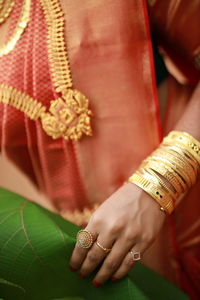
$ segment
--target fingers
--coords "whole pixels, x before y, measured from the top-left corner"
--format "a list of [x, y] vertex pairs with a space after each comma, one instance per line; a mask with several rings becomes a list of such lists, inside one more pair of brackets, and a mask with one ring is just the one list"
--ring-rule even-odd
[[93, 282], [99, 285], [105, 282], [112, 277], [112, 276], [117, 270], [119, 268], [127, 253], [131, 247], [133, 243], [133, 241], [125, 241], [121, 239], [120, 239], [118, 240], [117, 240], [113, 247], [111, 251], [104, 261], [104, 262], [101, 268], [95, 277]]
[[[84, 260], [80, 270], [80, 274], [85, 277], [86, 277], [92, 273], [96, 268], [103, 260], [107, 255], [106, 251], [105, 251], [96, 244], [96, 241], [88, 252], [87, 255]], [[98, 237], [98, 241], [101, 246], [108, 249], [112, 248], [113, 245], [115, 241], [114, 237], [112, 240], [110, 236], [103, 236], [99, 235]]]
[[[90, 251], [90, 249], [88, 248], [82, 248], [77, 242], [76, 244], [72, 254], [70, 261], [70, 268], [73, 270], [78, 270], [81, 266], [83, 262], [87, 255], [88, 251]], [[98, 235], [97, 232], [96, 232], [89, 227], [91, 226], [88, 226], [84, 229], [89, 232], [90, 232], [93, 238], [93, 242], [94, 241], [96, 240]]]
[[131, 249], [131, 253], [130, 250], [125, 257], [123, 261], [117, 271], [113, 274], [112, 279], [114, 281], [115, 281], [122, 278], [123, 277], [128, 274], [128, 273], [133, 267], [135, 263], [139, 260], [146, 249], [148, 245], [145, 243], [138, 243]]

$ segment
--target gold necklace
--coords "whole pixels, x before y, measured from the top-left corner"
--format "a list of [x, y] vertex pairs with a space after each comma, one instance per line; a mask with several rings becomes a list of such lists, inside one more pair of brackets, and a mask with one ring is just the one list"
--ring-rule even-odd
[[6, 43], [1, 46], [0, 49], [0, 57], [1, 57], [8, 54], [9, 53], [13, 50], [17, 42], [20, 38], [24, 31], [29, 21], [30, 16], [30, 12], [31, 0], [24, 0], [24, 1], [21, 14], [18, 21], [16, 26], [11, 36]]
[[61, 97], [52, 101], [48, 112], [42, 119], [42, 125], [47, 134], [54, 138], [58, 138], [62, 137], [65, 139], [77, 140], [81, 138], [83, 134], [88, 135], [92, 135], [91, 123], [90, 116], [93, 114], [89, 108], [89, 100], [79, 91], [73, 88], [73, 83], [71, 75], [70, 67], [67, 49], [65, 44], [64, 33], [64, 14], [58, 0], [40, 0], [44, 13], [47, 24], [48, 32], [48, 55], [53, 82], [56, 89], [56, 92], [61, 93]]
[[1, 24], [7, 19], [11, 12], [14, 6], [15, 2], [14, 0], [1, 0], [0, 3], [0, 24]]

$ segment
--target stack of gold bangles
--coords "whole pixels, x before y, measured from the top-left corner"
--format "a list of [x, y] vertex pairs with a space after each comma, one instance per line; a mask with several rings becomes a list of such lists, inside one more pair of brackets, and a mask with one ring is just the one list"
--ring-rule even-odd
[[128, 181], [135, 184], [140, 187], [155, 199], [158, 203], [163, 211], [170, 214], [174, 209], [176, 203], [195, 183], [200, 170], [200, 142], [187, 133], [176, 131], [172, 131], [163, 140], [159, 147], [148, 157], [144, 160], [137, 171], [133, 175], [129, 177]]

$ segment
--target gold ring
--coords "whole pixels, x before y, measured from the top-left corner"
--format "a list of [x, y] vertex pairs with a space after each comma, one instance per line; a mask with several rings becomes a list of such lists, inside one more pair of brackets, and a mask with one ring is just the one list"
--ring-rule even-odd
[[133, 261], [137, 261], [141, 259], [141, 255], [140, 252], [136, 252], [130, 251], [131, 256], [132, 254], [132, 259]]
[[91, 233], [89, 231], [85, 230], [80, 230], [77, 234], [76, 238], [78, 245], [82, 248], [90, 248], [92, 246], [93, 242], [93, 237]]
[[108, 253], [112, 250], [111, 249], [103, 247], [98, 241], [96, 241], [96, 245], [102, 250], [106, 253]]

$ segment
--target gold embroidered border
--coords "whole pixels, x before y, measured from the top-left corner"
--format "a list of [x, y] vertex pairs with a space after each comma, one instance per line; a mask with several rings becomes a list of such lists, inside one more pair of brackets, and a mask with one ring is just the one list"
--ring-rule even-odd
[[22, 7], [22, 11], [16, 26], [13, 33], [7, 42], [0, 47], [0, 57], [6, 55], [12, 51], [23, 33], [29, 21], [30, 15], [31, 0], [24, 0], [23, 6]]

